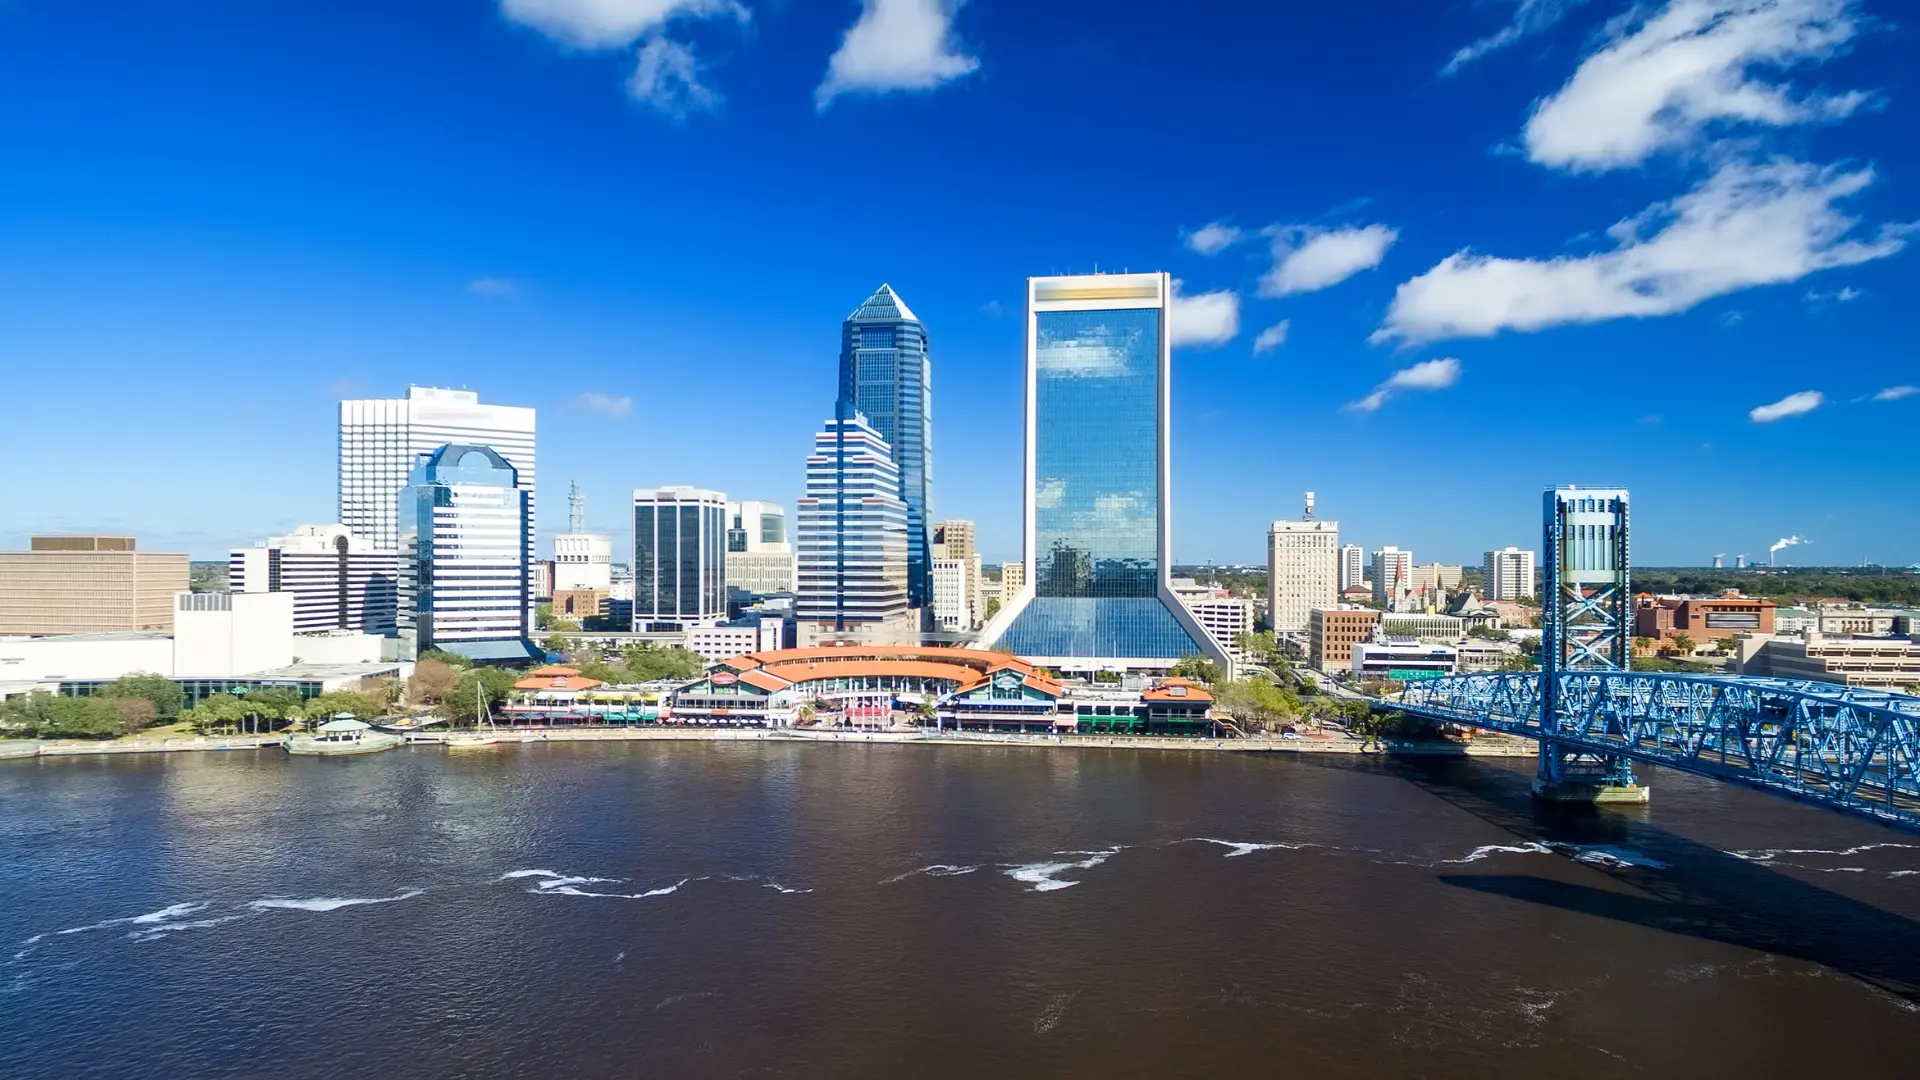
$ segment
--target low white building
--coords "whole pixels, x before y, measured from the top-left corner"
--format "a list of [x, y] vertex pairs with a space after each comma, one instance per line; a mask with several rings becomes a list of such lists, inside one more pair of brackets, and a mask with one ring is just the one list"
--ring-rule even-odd
[[750, 625], [722, 625], [693, 628], [686, 631], [686, 648], [710, 663], [751, 653], [781, 649], [783, 638], [784, 620], [779, 618], [762, 618]]
[[1355, 678], [1379, 678], [1405, 681], [1454, 675], [1459, 669], [1459, 652], [1454, 646], [1424, 643], [1410, 638], [1387, 638], [1373, 641], [1357, 643], [1352, 647], [1352, 673]]
[[229, 589], [236, 593], [286, 593], [295, 598], [294, 633], [314, 633], [343, 630], [389, 635], [396, 630], [399, 565], [397, 551], [375, 549], [373, 540], [351, 533], [344, 524], [302, 525], [286, 535], [270, 538], [253, 547], [231, 549], [228, 563]]

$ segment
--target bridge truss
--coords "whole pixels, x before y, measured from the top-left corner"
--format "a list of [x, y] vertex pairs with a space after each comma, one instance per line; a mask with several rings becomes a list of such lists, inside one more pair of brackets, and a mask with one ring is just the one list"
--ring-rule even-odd
[[1557, 673], [1488, 673], [1408, 683], [1394, 707], [1422, 719], [1542, 740], [1576, 752], [1633, 759], [1761, 789], [1920, 831], [1920, 697], [1787, 680], [1596, 670]]

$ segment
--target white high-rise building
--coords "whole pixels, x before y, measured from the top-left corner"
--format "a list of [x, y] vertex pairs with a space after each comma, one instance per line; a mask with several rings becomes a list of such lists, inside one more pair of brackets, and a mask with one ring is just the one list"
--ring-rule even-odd
[[613, 538], [610, 534], [582, 533], [558, 533], [554, 538], [554, 588], [556, 592], [574, 590], [594, 590], [610, 593], [612, 581], [612, 558]]
[[728, 588], [759, 595], [794, 592], [797, 587], [797, 556], [788, 535], [786, 512], [780, 504], [766, 501], [744, 500], [728, 503], [725, 583]]
[[1276, 633], [1306, 632], [1311, 610], [1337, 606], [1339, 595], [1338, 522], [1313, 519], [1314, 493], [1306, 495], [1306, 512], [1303, 520], [1277, 520], [1271, 524], [1268, 541], [1269, 617]]
[[970, 629], [972, 624], [972, 608], [969, 602], [969, 560], [936, 556], [932, 559], [933, 613], [936, 626], [941, 631], [954, 632]]
[[1366, 579], [1366, 553], [1364, 548], [1354, 543], [1339, 547], [1339, 590], [1343, 593], [1348, 589], [1362, 585]]
[[229, 560], [229, 589], [235, 593], [290, 593], [293, 597], [293, 633], [306, 634], [346, 630], [374, 634], [393, 634], [397, 627], [398, 553], [376, 549], [372, 540], [351, 533], [344, 525], [302, 525], [288, 535], [270, 538], [250, 548], [231, 549]]
[[1533, 597], [1536, 592], [1535, 579], [1536, 555], [1534, 551], [1509, 546], [1503, 549], [1485, 551], [1483, 563], [1483, 587], [1486, 600], [1514, 600]]
[[635, 632], [667, 632], [712, 625], [726, 619], [725, 581], [727, 502], [723, 493], [683, 485], [634, 491], [634, 584], [633, 615]]
[[411, 473], [411, 484], [396, 496], [399, 522], [399, 623], [402, 633], [411, 632], [419, 650], [437, 648], [478, 660], [527, 660], [539, 655], [530, 642], [532, 595], [530, 544], [532, 531], [532, 493], [519, 483], [515, 470], [500, 453], [484, 445], [448, 444], [421, 458]]
[[[396, 499], [407, 486], [417, 458], [449, 443], [487, 446], [499, 454], [517, 473], [519, 486], [532, 497], [535, 485], [535, 409], [481, 404], [476, 392], [413, 386], [402, 399], [343, 400], [340, 404], [339, 453], [339, 521], [355, 534], [372, 540], [376, 550], [397, 550], [401, 526], [396, 517]], [[535, 559], [530, 536], [527, 561]]]
[[807, 459], [807, 493], [798, 503], [799, 586], [796, 607], [800, 647], [839, 642], [865, 644], [919, 644], [919, 622], [907, 599], [907, 507], [900, 494], [900, 470], [887, 443], [859, 412], [842, 402], [837, 417], [816, 435], [814, 452]]
[[1411, 587], [1413, 557], [1411, 552], [1387, 545], [1373, 553], [1372, 560], [1373, 595], [1375, 603], [1385, 607], [1390, 606], [1399, 594]]

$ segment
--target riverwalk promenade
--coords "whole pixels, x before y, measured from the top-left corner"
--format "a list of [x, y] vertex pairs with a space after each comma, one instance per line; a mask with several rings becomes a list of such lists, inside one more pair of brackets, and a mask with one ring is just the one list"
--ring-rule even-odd
[[[1172, 736], [1062, 735], [939, 731], [910, 728], [876, 729], [718, 728], [652, 726], [640, 727], [503, 728], [499, 731], [500, 746], [553, 744], [663, 741], [906, 744], [961, 746], [1010, 746], [1070, 750], [1134, 750], [1245, 753], [1307, 753], [1517, 757], [1533, 756], [1536, 748], [1526, 740], [1491, 737], [1466, 742], [1390, 739], [1371, 743], [1346, 734], [1323, 734], [1294, 739], [1259, 737], [1225, 739]], [[182, 737], [101, 741], [53, 740], [39, 743], [37, 757], [57, 757], [182, 752], [214, 752], [277, 749], [286, 741], [282, 735], [223, 737]], [[29, 743], [0, 743], [0, 758], [37, 756], [27, 750]], [[442, 741], [434, 732], [409, 735], [409, 745], [436, 746]]]

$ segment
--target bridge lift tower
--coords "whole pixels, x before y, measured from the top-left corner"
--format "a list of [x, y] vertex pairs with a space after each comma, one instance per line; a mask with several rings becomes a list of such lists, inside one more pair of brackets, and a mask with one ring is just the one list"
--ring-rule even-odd
[[[1588, 488], [1568, 486], [1544, 492], [1544, 564], [1540, 693], [1542, 731], [1553, 730], [1569, 711], [1581, 712], [1582, 699], [1595, 692], [1578, 677], [1582, 671], [1625, 671], [1631, 669], [1632, 599], [1630, 580], [1629, 492], [1623, 488]], [[1538, 798], [1554, 801], [1597, 803], [1646, 803], [1651, 791], [1638, 783], [1628, 759], [1572, 751], [1561, 744], [1543, 738], [1533, 789]]]

